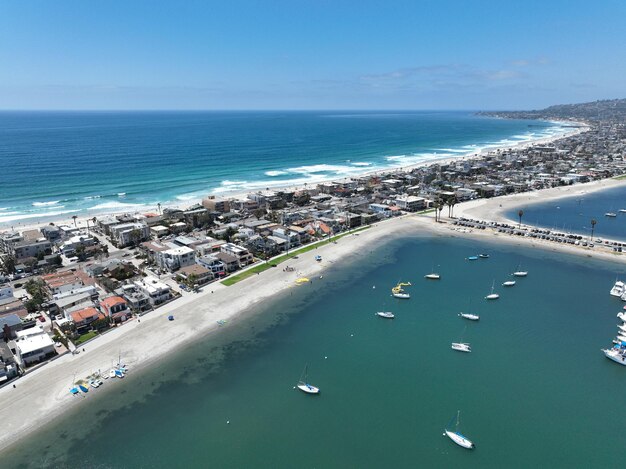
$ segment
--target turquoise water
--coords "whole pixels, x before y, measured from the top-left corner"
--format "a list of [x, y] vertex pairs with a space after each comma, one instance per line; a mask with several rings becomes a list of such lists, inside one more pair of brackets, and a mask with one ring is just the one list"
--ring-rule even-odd
[[280, 186], [301, 185], [334, 178], [339, 179], [364, 172], [408, 165], [431, 159], [465, 155], [486, 148], [528, 141], [562, 132], [563, 126], [546, 122], [509, 120], [478, 117], [466, 112], [421, 112], [104, 112], [0, 112], [0, 225], [70, 217], [90, 211], [156, 210], [156, 204], [183, 204], [212, 192], [223, 193]]
[[[289, 468], [298, 466], [323, 468], [506, 467], [618, 467], [626, 442], [626, 427], [619, 401], [626, 369], [606, 359], [599, 349], [610, 345], [622, 303], [608, 294], [617, 273], [624, 273], [623, 266], [517, 247], [491, 246], [463, 240], [416, 238], [396, 240], [349, 265], [335, 265], [311, 286], [305, 286], [266, 304], [258, 314], [194, 345], [145, 372], [107, 386], [109, 394], [29, 439], [28, 443], [4, 455], [6, 467], [152, 467]], [[462, 431], [478, 445], [476, 451], [463, 450], [442, 436], [442, 429], [460, 409]], [[520, 262], [530, 273], [510, 289], [496, 288], [502, 298], [491, 303], [484, 300], [494, 280], [498, 286]], [[311, 382], [321, 388], [321, 395], [312, 397], [293, 389], [306, 362]], [[400, 279], [413, 281], [410, 301], [393, 300], [388, 290]], [[449, 343], [463, 339], [473, 345], [471, 355], [452, 351]], [[460, 310], [477, 312], [482, 317], [479, 323], [464, 321], [456, 315]], [[422, 279], [435, 262], [443, 280], [438, 282]], [[397, 313], [394, 321], [374, 317], [374, 312], [383, 308]], [[466, 256], [486, 251], [492, 255], [489, 260], [465, 261]]]
[[[595, 219], [597, 223], [594, 230], [594, 237], [604, 237], [626, 241], [626, 213], [620, 213], [618, 209], [626, 209], [626, 186], [615, 188], [543, 203], [521, 206], [508, 212], [507, 216], [514, 221], [518, 219], [518, 209], [524, 209], [523, 222], [552, 229], [578, 233], [587, 236], [591, 235], [591, 220]], [[618, 213], [616, 218], [604, 216], [608, 212]]]

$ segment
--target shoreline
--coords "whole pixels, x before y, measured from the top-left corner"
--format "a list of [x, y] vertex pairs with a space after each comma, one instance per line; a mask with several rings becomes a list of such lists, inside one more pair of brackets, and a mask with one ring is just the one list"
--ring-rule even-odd
[[[158, 362], [159, 358], [202, 339], [210, 339], [220, 328], [217, 321], [225, 320], [233, 324], [238, 324], [254, 313], [252, 307], [296, 287], [295, 279], [305, 276], [319, 281], [328, 281], [325, 275], [323, 280], [317, 278], [332, 264], [359, 256], [366, 246], [379, 242], [388, 242], [399, 237], [414, 235], [417, 227], [420, 234], [532, 247], [562, 254], [594, 258], [599, 260], [626, 263], [626, 257], [608, 252], [594, 251], [577, 246], [554, 244], [534, 239], [503, 235], [491, 230], [471, 230], [461, 233], [449, 222], [434, 223], [433, 214], [412, 214], [380, 222], [363, 231], [344, 237], [336, 244], [321, 243], [319, 248], [301, 254], [288, 263], [295, 271], [287, 272], [280, 269], [271, 269], [229, 287], [219, 284], [210, 285], [195, 295], [182, 297], [159, 309], [110, 332], [85, 345], [86, 351], [77, 355], [67, 354], [24, 376], [16, 382], [17, 390], [8, 385], [0, 389], [0, 403], [5, 430], [0, 437], [0, 452], [49, 423], [56, 417], [85, 403], [89, 399], [78, 399], [69, 393], [72, 376], [81, 379], [97, 370], [108, 370], [123, 351], [122, 361], [129, 365], [131, 375], [136, 374]], [[115, 379], [105, 380], [105, 396], [116, 383]], [[87, 396], [92, 400], [101, 393], [92, 390], [93, 394]], [[314, 261], [317, 254], [323, 255], [322, 263]], [[175, 315], [175, 320], [171, 322], [167, 320], [167, 315]], [[20, 413], [10, 413], [11, 408], [20, 408]]]
[[[556, 201], [567, 198], [585, 195], [626, 185], [626, 179], [607, 178], [586, 183], [579, 183], [568, 186], [561, 186], [553, 188], [513, 194], [486, 199], [476, 199], [458, 204], [455, 208], [455, 215], [457, 219], [462, 217], [509, 223], [517, 225], [519, 221], [507, 217], [505, 213], [518, 208], [525, 209], [530, 206], [537, 204]], [[535, 226], [528, 223], [522, 223], [523, 226]]]
[[[566, 130], [558, 134], [525, 141], [521, 141], [506, 145], [482, 148], [478, 151], [468, 151], [457, 156], [433, 157], [411, 165], [390, 166], [386, 168], [371, 170], [364, 166], [363, 171], [355, 171], [352, 178], [380, 175], [392, 175], [399, 172], [408, 172], [414, 169], [435, 164], [447, 164], [458, 161], [481, 159], [490, 153], [500, 150], [519, 150], [538, 145], [545, 145], [561, 139], [571, 137], [587, 131], [592, 127], [583, 122], [563, 121], [545, 121], [557, 125], [565, 126]], [[68, 210], [61, 214], [48, 216], [44, 214], [36, 217], [0, 222], [0, 231], [11, 229], [20, 230], [36, 229], [44, 224], [52, 222], [56, 224], [74, 224], [73, 215], [77, 215], [76, 224], [82, 228], [87, 227], [87, 221], [95, 217], [112, 216], [127, 213], [135, 214], [158, 211], [156, 202], [155, 204], [133, 204], [125, 210], [121, 207], [101, 210], [85, 209]], [[237, 198], [244, 197], [248, 194], [265, 190], [261, 187], [256, 189], [213, 192], [206, 190], [205, 195], [214, 194], [227, 198]], [[167, 201], [161, 205], [161, 209], [172, 208], [182, 208], [201, 203], [203, 198], [192, 198], [182, 201]], [[269, 185], [268, 188], [273, 191], [286, 190], [299, 190], [304, 188], [303, 184], [293, 185], [282, 185], [278, 182], [275, 186]], [[334, 176], [310, 182], [310, 186], [341, 180]], [[123, 203], [124, 197], [116, 201]]]

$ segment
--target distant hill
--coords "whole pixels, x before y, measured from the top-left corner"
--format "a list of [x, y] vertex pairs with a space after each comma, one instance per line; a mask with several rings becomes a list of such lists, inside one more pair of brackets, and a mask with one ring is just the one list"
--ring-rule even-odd
[[520, 111], [481, 112], [477, 114], [483, 115], [494, 116], [506, 118], [529, 119], [580, 120], [590, 122], [609, 121], [626, 123], [626, 99], [615, 99], [613, 100], [603, 100], [592, 102], [576, 104], [568, 104], [551, 106], [542, 110]]

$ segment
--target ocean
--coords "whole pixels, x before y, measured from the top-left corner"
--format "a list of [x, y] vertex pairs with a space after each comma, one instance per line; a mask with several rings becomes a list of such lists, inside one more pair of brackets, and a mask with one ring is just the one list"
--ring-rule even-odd
[[[105, 468], [249, 468], [357, 468], [474, 467], [478, 468], [577, 467], [619, 467], [626, 441], [626, 423], [620, 410], [620, 396], [626, 369], [606, 359], [599, 349], [610, 346], [616, 331], [617, 313], [624, 303], [608, 294], [617, 274], [625, 274], [623, 265], [506, 244], [492, 245], [463, 239], [433, 238], [417, 234], [380, 245], [351, 263], [336, 263], [311, 285], [296, 288], [257, 309], [254, 315], [195, 343], [148, 369], [90, 392], [84, 399], [92, 399], [96, 392], [109, 394], [66, 415], [3, 454], [3, 467]], [[478, 446], [474, 451], [463, 450], [441, 434], [458, 409], [462, 413], [460, 430]], [[293, 388], [307, 363], [311, 382], [322, 389], [319, 396], [308, 396]], [[399, 280], [412, 282], [409, 301], [390, 298], [390, 288]], [[500, 285], [520, 263], [530, 274], [508, 290]], [[472, 354], [451, 351], [451, 341], [471, 342]], [[469, 322], [458, 317], [459, 310], [480, 314], [480, 322]], [[442, 278], [439, 282], [424, 280], [434, 263]], [[393, 310], [397, 319], [387, 320], [374, 316], [376, 310]], [[494, 281], [501, 298], [496, 301], [485, 301]], [[467, 256], [487, 251], [492, 257], [468, 262]]]
[[[517, 221], [519, 208], [524, 210], [523, 223], [568, 232], [576, 233], [589, 237], [591, 233], [591, 220], [595, 218], [594, 239], [605, 237], [612, 239], [626, 241], [626, 213], [620, 213], [619, 209], [626, 209], [626, 187], [618, 187], [586, 194], [578, 195], [548, 202], [542, 202], [526, 205], [522, 205], [514, 210], [508, 211], [506, 217]], [[615, 212], [618, 217], [608, 217], [604, 215], [608, 212]]]
[[210, 193], [222, 194], [275, 187], [310, 184], [330, 179], [339, 179], [366, 172], [405, 166], [428, 160], [472, 154], [482, 149], [499, 147], [562, 133], [564, 125], [541, 121], [509, 120], [480, 117], [468, 112], [105, 112], [0, 112], [0, 224], [5, 226], [59, 219], [71, 220], [71, 216], [116, 211], [157, 210], [157, 204], [183, 206]]

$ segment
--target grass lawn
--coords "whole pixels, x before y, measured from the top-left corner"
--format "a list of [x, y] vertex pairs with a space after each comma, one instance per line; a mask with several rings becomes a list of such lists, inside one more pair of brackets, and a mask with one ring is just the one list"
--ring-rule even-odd
[[323, 241], [314, 243], [293, 251], [289, 253], [270, 260], [270, 261], [253, 267], [246, 271], [236, 275], [231, 276], [221, 282], [223, 285], [230, 286], [251, 276], [255, 275], [281, 263], [289, 260], [298, 255], [312, 250], [328, 242], [335, 241], [345, 236], [362, 231], [371, 227], [369, 226], [365, 226], [348, 232], [342, 233]]
[[621, 180], [626, 179], [626, 174], [618, 176], [617, 176], [612, 179]]
[[77, 340], [73, 341], [73, 343], [77, 346], [98, 335], [98, 331], [90, 331], [80, 336]]

